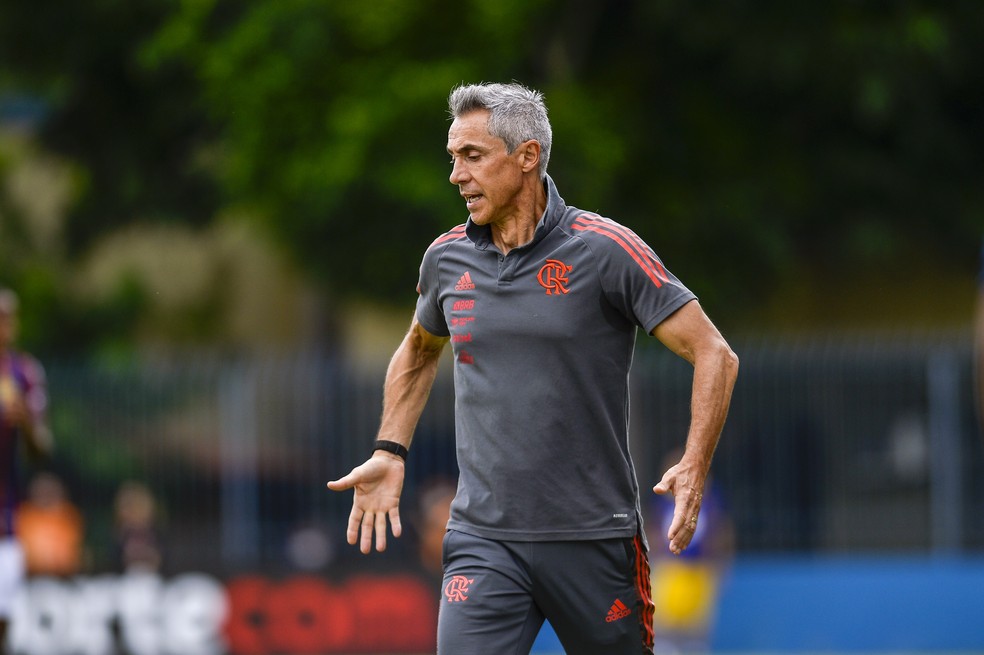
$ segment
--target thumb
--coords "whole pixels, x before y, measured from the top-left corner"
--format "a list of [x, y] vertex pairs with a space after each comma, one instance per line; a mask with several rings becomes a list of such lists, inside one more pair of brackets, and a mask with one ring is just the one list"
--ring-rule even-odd
[[668, 483], [663, 479], [658, 484], [653, 487], [653, 491], [657, 494], [664, 495], [670, 492], [670, 488]]
[[327, 486], [330, 490], [337, 491], [343, 491], [354, 487], [358, 481], [353, 473], [351, 473], [337, 480], [327, 482]]

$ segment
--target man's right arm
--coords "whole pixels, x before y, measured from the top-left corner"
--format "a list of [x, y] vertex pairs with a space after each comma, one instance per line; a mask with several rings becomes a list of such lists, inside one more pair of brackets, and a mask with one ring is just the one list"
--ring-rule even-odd
[[384, 385], [383, 411], [378, 438], [399, 443], [409, 449], [414, 430], [427, 401], [437, 373], [440, 356], [450, 338], [433, 335], [421, 326], [415, 313], [408, 332], [389, 364]]
[[[436, 376], [441, 353], [449, 338], [433, 335], [421, 326], [415, 314], [408, 332], [389, 364], [384, 385], [383, 413], [377, 439], [395, 442], [409, 448], [416, 425], [427, 401]], [[374, 533], [377, 551], [386, 549], [386, 519], [389, 518], [394, 538], [403, 533], [398, 509], [404, 476], [404, 461], [398, 456], [386, 451], [375, 451], [369, 459], [342, 478], [328, 483], [328, 488], [334, 491], [355, 490], [347, 532], [348, 544], [359, 543], [361, 552], [367, 554], [371, 551]]]

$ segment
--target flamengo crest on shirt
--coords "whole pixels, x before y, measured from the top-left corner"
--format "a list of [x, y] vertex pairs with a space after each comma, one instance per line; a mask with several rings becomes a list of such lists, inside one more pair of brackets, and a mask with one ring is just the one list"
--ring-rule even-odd
[[539, 271], [537, 275], [537, 282], [546, 289], [546, 295], [564, 294], [568, 294], [569, 279], [567, 275], [574, 268], [558, 260], [552, 259], [547, 259], [545, 264]]

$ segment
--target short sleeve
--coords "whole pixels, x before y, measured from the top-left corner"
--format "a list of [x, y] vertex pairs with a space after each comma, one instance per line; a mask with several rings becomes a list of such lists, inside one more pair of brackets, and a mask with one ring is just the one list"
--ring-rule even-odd
[[445, 249], [433, 247], [426, 251], [421, 263], [417, 287], [418, 297], [416, 308], [417, 319], [421, 326], [429, 332], [437, 336], [449, 336], [450, 332], [444, 314], [441, 299], [441, 292], [438, 266], [441, 252]]
[[591, 225], [593, 233], [607, 238], [592, 238], [592, 247], [598, 249], [601, 282], [609, 301], [629, 319], [648, 333], [678, 309], [697, 297], [676, 276], [672, 274], [648, 244], [629, 229], [607, 219], [592, 219]]

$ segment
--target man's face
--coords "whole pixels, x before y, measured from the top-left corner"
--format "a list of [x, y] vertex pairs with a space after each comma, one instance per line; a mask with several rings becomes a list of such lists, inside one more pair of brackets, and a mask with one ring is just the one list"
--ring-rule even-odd
[[449, 179], [452, 184], [458, 186], [473, 222], [480, 225], [492, 223], [508, 218], [518, 207], [518, 198], [522, 185], [523, 177], [521, 148], [517, 148], [514, 154], [507, 153], [504, 141], [489, 134], [487, 127], [489, 112], [485, 110], [477, 110], [456, 118], [449, 129], [447, 151], [451, 155], [452, 171]]

